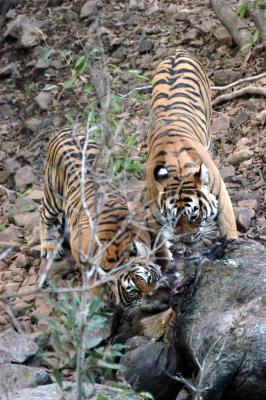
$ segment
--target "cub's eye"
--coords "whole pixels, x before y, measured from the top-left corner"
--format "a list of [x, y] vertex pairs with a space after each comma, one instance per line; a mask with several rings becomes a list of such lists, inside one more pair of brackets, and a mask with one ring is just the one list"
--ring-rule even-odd
[[155, 167], [154, 172], [154, 176], [157, 181], [161, 181], [165, 179], [169, 178], [169, 173], [167, 168], [166, 167], [162, 165], [159, 165]]

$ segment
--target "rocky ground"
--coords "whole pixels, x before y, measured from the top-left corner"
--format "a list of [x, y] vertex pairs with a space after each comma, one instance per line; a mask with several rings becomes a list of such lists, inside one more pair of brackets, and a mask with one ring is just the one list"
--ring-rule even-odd
[[[40, 258], [38, 223], [38, 209], [42, 196], [43, 160], [49, 138], [58, 130], [97, 106], [95, 94], [88, 75], [77, 76], [76, 60], [92, 48], [95, 31], [95, 15], [98, 14], [98, 32], [102, 37], [108, 69], [112, 79], [112, 93], [126, 94], [136, 86], [149, 85], [155, 68], [159, 61], [173, 52], [177, 46], [182, 46], [193, 52], [205, 66], [214, 86], [225, 85], [240, 78], [257, 74], [265, 70], [265, 54], [242, 55], [234, 45], [231, 38], [208, 5], [208, 1], [142, 1], [48, 0], [41, 4], [29, 1], [20, 2], [5, 13], [0, 20], [1, 39], [0, 98], [1, 135], [0, 158], [0, 250], [4, 251], [12, 245], [11, 251], [0, 260], [0, 294], [19, 292], [35, 287], [38, 277]], [[226, 103], [214, 109], [212, 124], [213, 139], [217, 155], [216, 160], [231, 196], [241, 237], [266, 243], [265, 197], [265, 162], [266, 134], [265, 98], [241, 98]], [[118, 160], [125, 156], [140, 162], [145, 152], [145, 142], [150, 106], [150, 94], [144, 91], [134, 95], [130, 107], [126, 108], [126, 99], [114, 95], [113, 111], [116, 122], [126, 119], [124, 137], [119, 138], [116, 148]], [[38, 320], [38, 315], [50, 315], [53, 309], [41, 299], [32, 295], [0, 305], [0, 332], [12, 327], [35, 338], [44, 328], [44, 324]], [[59, 285], [75, 284], [78, 279], [71, 261], [65, 261], [56, 264], [55, 279]], [[135, 191], [142, 185], [143, 171], [135, 168], [134, 174], [129, 178]], [[266, 78], [261, 78], [255, 85], [266, 86]], [[133, 146], [128, 137], [134, 138]]]

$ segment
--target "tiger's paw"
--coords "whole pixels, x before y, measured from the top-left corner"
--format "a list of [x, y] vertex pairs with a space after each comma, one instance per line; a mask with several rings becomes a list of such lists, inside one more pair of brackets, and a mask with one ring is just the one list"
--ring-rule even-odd
[[60, 260], [62, 257], [64, 253], [64, 250], [62, 246], [57, 242], [53, 243], [43, 243], [41, 246], [41, 257], [44, 258], [48, 259], [53, 258], [53, 260]]

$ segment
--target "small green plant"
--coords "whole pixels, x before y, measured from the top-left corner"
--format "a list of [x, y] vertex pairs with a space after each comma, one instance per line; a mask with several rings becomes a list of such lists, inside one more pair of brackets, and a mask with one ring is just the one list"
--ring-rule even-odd
[[17, 198], [23, 198], [27, 196], [32, 190], [31, 188], [24, 188], [22, 189], [17, 192], [16, 193]]
[[247, 11], [246, 6], [244, 3], [240, 3], [237, 8], [236, 11], [240, 18], [243, 19], [244, 19], [245, 16]]
[[4, 224], [0, 223], [0, 232], [4, 231], [5, 227], [6, 228]]

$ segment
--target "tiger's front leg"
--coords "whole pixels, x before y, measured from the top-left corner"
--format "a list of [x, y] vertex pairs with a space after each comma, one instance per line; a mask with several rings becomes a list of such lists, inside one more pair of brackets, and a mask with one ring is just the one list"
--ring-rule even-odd
[[221, 183], [221, 188], [219, 196], [219, 233], [221, 237], [225, 237], [228, 239], [236, 239], [238, 238], [238, 234], [236, 226], [235, 218], [231, 200], [228, 193], [225, 185], [223, 181]]
[[39, 222], [40, 233], [41, 253], [41, 257], [44, 257], [48, 259], [51, 257], [56, 260], [60, 259], [64, 252], [62, 245], [63, 238], [61, 238], [59, 233], [57, 229], [58, 217], [53, 214], [49, 213], [49, 211], [45, 209], [44, 205], [42, 204], [39, 209], [40, 213], [40, 224]]

